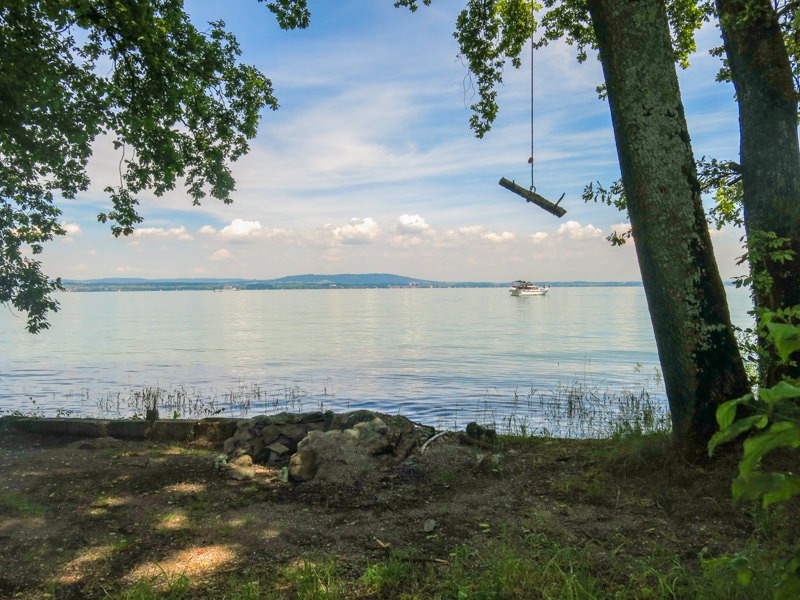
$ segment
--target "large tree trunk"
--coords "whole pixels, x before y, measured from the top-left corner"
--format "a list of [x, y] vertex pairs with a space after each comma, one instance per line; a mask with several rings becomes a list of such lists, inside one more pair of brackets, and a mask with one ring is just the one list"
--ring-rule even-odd
[[[744, 218], [750, 249], [756, 307], [773, 310], [800, 304], [800, 149], [797, 130], [797, 101], [790, 63], [776, 13], [770, 0], [717, 0], [716, 4], [732, 79], [736, 90], [739, 109]], [[780, 237], [788, 238], [796, 255], [794, 260], [783, 262], [758, 257], [758, 232], [774, 232]], [[762, 366], [762, 385], [773, 385], [781, 375], [781, 369], [773, 363]], [[764, 271], [768, 275], [767, 284], [760, 276]], [[794, 376], [800, 376], [800, 370], [794, 369]]]
[[732, 329], [723, 285], [716, 264], [700, 196], [695, 164], [682, 105], [665, 9], [659, 0], [587, 0], [597, 40], [606, 83], [626, 199], [641, 272], [670, 405], [675, 440], [690, 453], [702, 452], [716, 428], [715, 411], [719, 403], [748, 392], [747, 378]]

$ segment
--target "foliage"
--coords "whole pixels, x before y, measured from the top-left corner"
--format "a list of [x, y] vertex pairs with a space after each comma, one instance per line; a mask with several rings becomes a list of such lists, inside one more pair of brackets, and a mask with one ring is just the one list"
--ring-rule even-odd
[[[715, 204], [709, 209], [708, 216], [709, 222], [719, 230], [726, 225], [743, 226], [742, 201], [741, 166], [733, 161], [725, 161], [703, 157], [696, 162], [701, 192], [714, 195]], [[607, 186], [598, 181], [587, 184], [584, 189], [582, 197], [585, 202], [593, 202], [612, 206], [627, 216], [627, 204], [621, 178]], [[633, 235], [630, 229], [624, 232], [613, 231], [606, 239], [613, 245], [618, 246], [624, 245]], [[741, 264], [747, 260], [746, 256], [737, 264]]]
[[[521, 54], [529, 39], [535, 48], [540, 48], [557, 39], [561, 39], [576, 47], [578, 60], [583, 63], [588, 57], [589, 50], [596, 50], [596, 40], [585, 0], [545, 0], [541, 3], [530, 0], [469, 0], [457, 19], [454, 37], [458, 40], [461, 55], [476, 83], [477, 101], [471, 105], [470, 127], [480, 139], [490, 130], [498, 112], [497, 89], [503, 83], [503, 71], [507, 61], [517, 68], [521, 66]], [[705, 12], [692, 0], [673, 0], [666, 4], [676, 62], [685, 68], [689, 65], [688, 57], [695, 49], [694, 33], [707, 17]], [[538, 21], [533, 13], [545, 9]], [[411, 0], [399, 4], [417, 4]]]
[[[800, 9], [800, 5], [792, 0], [772, 0], [771, 4], [774, 12], [764, 12], [765, 3], [759, 2], [747, 2], [744, 7], [741, 18], [741, 25], [746, 26], [758, 20], [766, 18], [776, 18], [783, 34], [784, 43], [791, 65], [795, 89], [800, 91]], [[717, 75], [717, 81], [724, 82], [732, 82], [731, 73], [725, 55], [725, 50], [723, 46], [718, 46], [709, 51], [712, 55], [722, 59], [723, 65]], [[705, 6], [707, 12], [714, 13], [712, 2], [707, 2]]]
[[742, 213], [742, 200], [741, 165], [732, 161], [724, 161], [713, 158], [708, 159], [704, 156], [697, 162], [698, 176], [702, 192], [714, 194], [715, 204], [709, 211], [709, 219], [719, 231], [724, 225], [744, 226], [744, 221]]
[[[209, 195], [229, 204], [235, 184], [228, 165], [248, 151], [248, 140], [254, 137], [263, 107], [278, 108], [270, 82], [257, 68], [239, 63], [240, 47], [221, 22], [212, 22], [204, 32], [195, 28], [183, 8], [183, 0], [42, 0], [38, 2], [15, 0], [0, 6], [0, 119], [3, 123], [0, 146], [0, 301], [28, 314], [27, 327], [33, 334], [48, 327], [46, 315], [59, 307], [51, 294], [62, 285], [43, 274], [38, 258], [46, 242], [65, 234], [57, 201], [73, 199], [90, 185], [86, 167], [96, 141], [107, 138], [119, 155], [119, 185], [106, 187], [111, 207], [99, 213], [98, 220], [110, 223], [114, 236], [128, 235], [141, 220], [137, 195], [147, 189], [161, 197], [183, 179], [194, 205]], [[281, 0], [266, 4], [283, 27], [305, 27], [309, 22], [304, 0]]]
[[734, 278], [734, 282], [737, 287], [750, 287], [754, 290], [765, 292], [771, 289], [773, 285], [773, 279], [767, 267], [767, 261], [783, 263], [794, 259], [795, 253], [791, 246], [789, 238], [777, 236], [774, 232], [754, 231], [749, 232], [745, 245], [745, 253], [737, 260], [737, 265], [741, 265], [747, 262], [750, 266], [750, 270], [747, 275]]
[[518, 69], [521, 65], [520, 54], [536, 27], [531, 8], [532, 3], [522, 0], [469, 0], [457, 18], [454, 36], [459, 44], [460, 52], [477, 84], [477, 101], [471, 105], [470, 125], [477, 137], [482, 138], [490, 129], [498, 111], [496, 88], [503, 82], [503, 69], [507, 60]]
[[[743, 455], [739, 465], [739, 471], [732, 487], [733, 497], [738, 500], [760, 501], [765, 508], [800, 495], [800, 477], [788, 470], [763, 470], [763, 464], [768, 455], [774, 456], [787, 453], [795, 464], [800, 443], [800, 380], [785, 378], [775, 385], [723, 403], [717, 410], [717, 419], [720, 429], [709, 442], [709, 454], [713, 453], [718, 446], [735, 440], [746, 433], [750, 435], [743, 441]], [[773, 344], [779, 361], [783, 364], [789, 364], [800, 351], [800, 305], [777, 311], [764, 311], [760, 316], [760, 327], [766, 331], [766, 338]], [[775, 591], [776, 598], [793, 598], [800, 594], [800, 546], [783, 561], [783, 571]], [[754, 573], [748, 562], [739, 556], [716, 562], [735, 567], [740, 584], [747, 585]], [[744, 409], [739, 416], [739, 406]]]

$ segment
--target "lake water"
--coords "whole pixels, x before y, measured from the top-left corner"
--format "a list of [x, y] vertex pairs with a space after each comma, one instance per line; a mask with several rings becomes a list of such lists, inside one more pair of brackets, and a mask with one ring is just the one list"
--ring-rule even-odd
[[[35, 336], [24, 332], [24, 319], [6, 309], [0, 311], [0, 415], [16, 411], [54, 416], [66, 412], [75, 416], [129, 416], [142, 413], [142, 395], [158, 390], [160, 398], [183, 417], [224, 410], [223, 415], [261, 414], [283, 410], [349, 410], [364, 408], [399, 414], [440, 427], [461, 427], [471, 420], [521, 423], [530, 431], [563, 427], [547, 405], [560, 403], [575, 387], [599, 396], [645, 389], [663, 405], [656, 350], [642, 287], [553, 287], [546, 297], [512, 298], [504, 288], [283, 290], [279, 291], [61, 293], [61, 311], [51, 317], [52, 329]], [[732, 317], [738, 325], [749, 325], [747, 291], [728, 288]]]

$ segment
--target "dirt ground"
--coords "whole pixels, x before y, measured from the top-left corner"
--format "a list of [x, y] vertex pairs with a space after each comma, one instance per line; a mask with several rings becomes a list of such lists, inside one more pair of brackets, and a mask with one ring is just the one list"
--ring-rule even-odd
[[679, 556], [687, 568], [699, 568], [699, 555], [714, 556], [746, 543], [753, 530], [753, 518], [731, 507], [730, 483], [735, 473], [735, 456], [720, 461], [713, 468], [688, 465], [675, 458], [663, 443], [651, 442], [624, 452], [609, 441], [539, 439], [501, 443], [491, 452], [459, 444], [453, 435], [434, 441], [424, 454], [365, 479], [323, 486], [310, 482], [298, 485], [279, 481], [279, 471], [260, 466], [254, 481], [237, 481], [223, 476], [213, 462], [220, 449], [184, 445], [36, 436], [0, 431], [0, 598], [102, 598], [134, 581], [187, 575], [201, 597], [213, 597], [212, 589], [232, 573], [265, 574], [309, 557], [329, 556], [361, 573], [366, 565], [385, 559], [391, 550], [416, 549], [425, 560], [446, 562], [455, 545], [466, 543], [477, 547], [516, 528], [541, 531], [565, 545], [591, 549], [599, 565], [665, 551]]

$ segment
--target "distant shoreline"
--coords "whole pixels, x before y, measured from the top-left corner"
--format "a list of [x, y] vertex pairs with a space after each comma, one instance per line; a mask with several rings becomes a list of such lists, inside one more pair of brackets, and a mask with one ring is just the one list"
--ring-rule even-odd
[[[252, 280], [233, 281], [229, 280], [220, 281], [158, 280], [142, 280], [131, 282], [94, 280], [90, 281], [64, 280], [62, 284], [67, 292], [124, 292], [147, 291], [203, 291], [226, 292], [264, 290], [293, 290], [370, 289], [480, 288], [504, 288], [509, 286], [509, 282], [445, 282], [415, 281], [403, 283], [375, 282], [337, 282], [331, 281], [309, 282], [287, 282]], [[553, 287], [642, 287], [642, 282], [587, 282], [583, 281], [565, 282], [543, 282], [541, 284]]]

